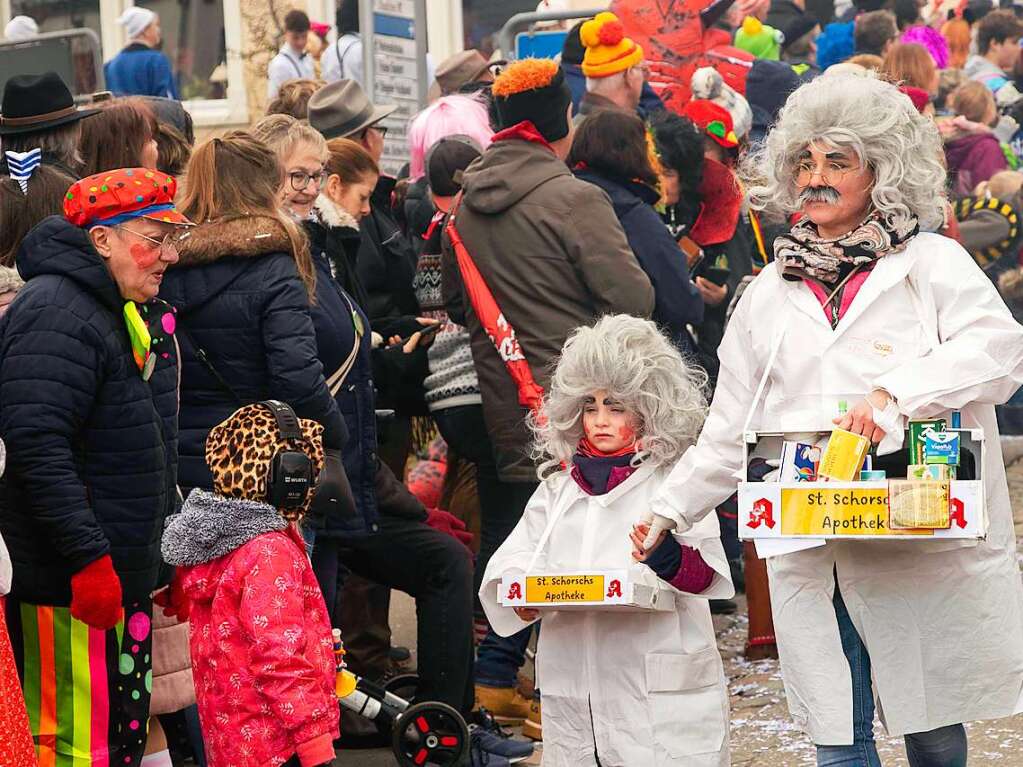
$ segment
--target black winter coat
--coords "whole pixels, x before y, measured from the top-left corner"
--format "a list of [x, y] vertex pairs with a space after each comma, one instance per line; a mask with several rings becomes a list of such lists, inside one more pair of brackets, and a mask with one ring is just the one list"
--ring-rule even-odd
[[108, 553], [121, 580], [125, 604], [147, 597], [158, 586], [164, 518], [173, 511], [175, 500], [177, 437], [177, 361], [173, 352], [158, 358], [151, 380], [144, 382], [134, 361], [122, 311], [125, 301], [84, 231], [52, 215], [27, 235], [16, 258], [19, 271], [28, 282], [0, 322], [0, 431], [8, 450], [7, 473], [0, 487], [0, 528], [10, 550], [14, 569], [13, 594], [17, 599], [43, 605], [70, 605], [70, 576]]
[[[318, 535], [345, 539], [378, 532], [378, 520], [381, 515], [398, 516], [421, 521], [426, 517], [425, 509], [378, 456], [378, 438], [375, 405], [374, 370], [381, 358], [409, 358], [399, 350], [373, 349], [367, 317], [342, 280], [351, 275], [345, 265], [354, 263], [360, 237], [354, 219], [338, 210], [321, 196], [316, 206], [315, 219], [305, 223], [317, 272], [317, 301], [311, 310], [320, 357], [329, 378], [340, 368], [353, 347], [356, 335], [351, 313], [353, 309], [359, 316], [364, 332], [356, 361], [334, 397], [344, 417], [350, 437], [342, 453], [342, 461], [351, 485], [358, 513], [345, 520], [327, 520], [325, 528]], [[351, 287], [358, 291], [362, 288], [357, 279]]]
[[[344, 421], [326, 385], [317, 350], [306, 288], [300, 279], [285, 230], [279, 222], [267, 217], [247, 217], [197, 226], [179, 247], [180, 261], [165, 277], [161, 297], [177, 308], [182, 360], [180, 439], [180, 481], [183, 488], [212, 488], [212, 476], [204, 459], [207, 433], [242, 405], [267, 399], [287, 401], [299, 417], [322, 423], [324, 448], [341, 450], [347, 436]], [[199, 347], [206, 353], [209, 366], [196, 354]], [[219, 382], [210, 365], [224, 382]]]
[[334, 221], [335, 226], [320, 222], [323, 218], [331, 222], [330, 211], [320, 213], [325, 207], [322, 196], [318, 205], [318, 219], [304, 222], [317, 274], [316, 304], [311, 309], [319, 358], [328, 378], [341, 368], [357, 341], [356, 326], [353, 313], [357, 314], [362, 334], [356, 359], [336, 394], [335, 399], [346, 424], [349, 437], [342, 452], [342, 461], [353, 492], [358, 512], [345, 520], [327, 520], [325, 529], [318, 534], [345, 537], [363, 535], [377, 530], [378, 510], [375, 490], [377, 434], [371, 359], [371, 338], [369, 320], [355, 299], [341, 287], [338, 277], [348, 273], [346, 265], [354, 261], [360, 241], [358, 229]]
[[590, 169], [579, 169], [574, 172], [577, 177], [601, 188], [607, 193], [630, 246], [640, 266], [650, 279], [655, 291], [655, 307], [651, 318], [666, 331], [670, 339], [683, 354], [694, 355], [696, 345], [686, 325], [699, 325], [704, 316], [704, 304], [700, 293], [690, 278], [685, 255], [669, 233], [653, 206], [659, 197], [654, 190], [640, 183], [614, 179]]
[[361, 223], [361, 242], [357, 262], [359, 277], [368, 294], [368, 304], [364, 307], [376, 329], [380, 320], [418, 314], [419, 309], [412, 285], [416, 264], [416, 254], [390, 212], [390, 196], [394, 186], [394, 179], [381, 177], [371, 201], [371, 213]]

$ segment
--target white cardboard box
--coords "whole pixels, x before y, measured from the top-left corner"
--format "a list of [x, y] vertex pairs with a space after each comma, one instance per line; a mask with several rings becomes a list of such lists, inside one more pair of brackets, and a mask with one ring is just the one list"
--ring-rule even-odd
[[649, 577], [631, 570], [593, 570], [586, 572], [510, 574], [503, 576], [498, 596], [501, 606], [551, 610], [665, 611], [675, 609], [675, 591], [646, 568]]
[[[950, 526], [946, 529], [892, 529], [889, 525], [887, 480], [863, 482], [740, 482], [738, 488], [739, 538], [755, 540], [843, 539], [866, 540], [893, 539], [899, 540], [976, 539], [985, 537], [988, 524], [982, 479], [950, 481]], [[980, 476], [986, 447], [982, 428], [961, 430], [968, 440]], [[776, 432], [750, 433], [745, 434], [746, 467], [753, 447], [763, 438], [783, 439], [785, 435]]]

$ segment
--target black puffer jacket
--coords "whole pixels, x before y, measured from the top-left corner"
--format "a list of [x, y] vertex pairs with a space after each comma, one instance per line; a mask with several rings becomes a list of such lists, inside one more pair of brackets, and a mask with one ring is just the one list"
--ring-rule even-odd
[[[285, 230], [279, 222], [265, 217], [247, 217], [197, 226], [179, 248], [180, 262], [166, 274], [161, 297], [177, 308], [182, 360], [180, 470], [181, 487], [211, 489], [212, 479], [203, 454], [208, 431], [241, 405], [272, 398], [288, 402], [299, 417], [319, 421], [324, 427], [324, 448], [340, 450], [346, 439], [346, 429], [339, 410], [326, 385], [319, 360], [306, 290], [300, 279]], [[224, 384], [196, 354], [199, 346]]]
[[0, 528], [12, 555], [14, 571], [13, 594], [18, 599], [43, 605], [69, 605], [71, 575], [108, 553], [121, 580], [126, 603], [146, 597], [157, 587], [164, 518], [174, 509], [176, 476], [177, 362], [173, 353], [159, 358], [149, 382], [143, 381], [133, 357], [122, 313], [125, 301], [84, 231], [55, 216], [46, 219], [25, 238], [16, 262], [27, 284], [0, 323], [0, 432], [8, 448], [8, 466], [0, 494]]

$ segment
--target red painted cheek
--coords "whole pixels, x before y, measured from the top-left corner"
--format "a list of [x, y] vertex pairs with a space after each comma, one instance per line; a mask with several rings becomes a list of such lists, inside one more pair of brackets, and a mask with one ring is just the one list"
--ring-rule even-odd
[[629, 442], [633, 441], [635, 436], [635, 431], [630, 425], [625, 425], [619, 428], [618, 433], [619, 438], [624, 441]]
[[153, 266], [159, 258], [159, 248], [150, 248], [138, 243], [135, 243], [130, 246], [130, 254], [137, 266], [141, 270], [145, 270]]

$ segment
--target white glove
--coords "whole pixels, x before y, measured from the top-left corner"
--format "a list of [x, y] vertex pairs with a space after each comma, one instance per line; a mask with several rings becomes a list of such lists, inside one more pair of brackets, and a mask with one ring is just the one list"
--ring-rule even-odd
[[667, 517], [659, 515], [647, 510], [641, 516], [639, 523], [649, 525], [649, 530], [643, 545], [645, 551], [649, 551], [657, 541], [663, 531], [668, 530], [673, 530], [677, 527], [675, 521]]
[[885, 408], [880, 410], [871, 404], [874, 423], [886, 433], [877, 449], [877, 455], [884, 456], [895, 452], [903, 448], [905, 424], [895, 400], [890, 398]]

